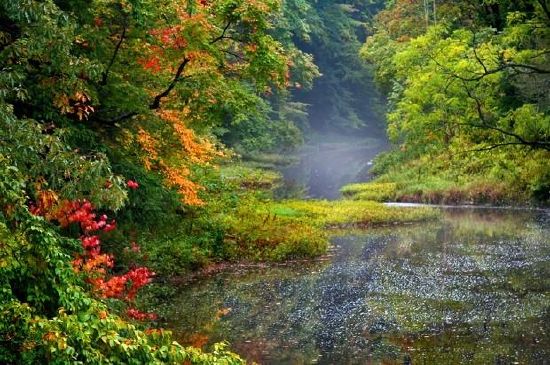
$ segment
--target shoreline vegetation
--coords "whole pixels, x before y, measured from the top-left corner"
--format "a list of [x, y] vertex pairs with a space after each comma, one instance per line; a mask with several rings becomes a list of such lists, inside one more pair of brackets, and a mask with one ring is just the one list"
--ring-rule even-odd
[[[0, 276], [0, 363], [242, 364], [243, 360], [224, 343], [203, 349], [182, 346], [163, 328], [154, 311], [146, 312], [148, 296], [140, 297], [154, 280], [187, 275], [213, 264], [232, 262], [288, 262], [323, 256], [330, 248], [330, 238], [342, 231], [439, 219], [438, 209], [428, 207], [404, 208], [386, 206], [379, 201], [402, 199], [430, 202], [550, 202], [550, 118], [548, 110], [550, 12], [543, 0], [441, 1], [430, 10], [426, 1], [183, 0], [127, 0], [115, 1], [47, 0], [0, 1]], [[275, 198], [282, 177], [271, 167], [291, 163], [291, 154], [307, 141], [316, 143], [311, 153], [338, 151], [347, 141], [321, 141], [330, 133], [354, 137], [357, 147], [379, 137], [385, 111], [388, 135], [396, 149], [377, 157], [373, 170], [377, 182], [343, 187], [344, 199], [334, 201]], [[385, 140], [374, 151], [386, 148]]]
[[344, 199], [363, 201], [372, 201], [390, 203], [410, 203], [431, 205], [435, 207], [440, 206], [496, 207], [517, 207], [526, 209], [549, 208], [549, 202], [533, 201], [526, 192], [513, 191], [510, 186], [500, 182], [492, 182], [486, 181], [472, 182], [462, 185], [451, 182], [437, 182], [431, 185], [428, 180], [422, 181], [417, 184], [400, 184], [393, 182], [378, 182], [392, 179], [383, 179], [368, 182], [347, 184], [340, 189]]
[[550, 68], [548, 41], [550, 34], [548, 5], [546, 1], [495, 1], [489, 6], [481, 7], [465, 1], [440, 1], [437, 8], [429, 9], [419, 2], [396, 1], [374, 17], [371, 35], [366, 40], [361, 50], [363, 60], [373, 67], [376, 83], [388, 99], [386, 114], [388, 135], [395, 148], [378, 156], [372, 171], [377, 178], [373, 183], [343, 187], [342, 192], [349, 198], [439, 204], [477, 204], [546, 206], [550, 205], [550, 121], [548, 96]]
[[[366, 229], [379, 226], [426, 221], [440, 217], [437, 209], [424, 207], [412, 208], [387, 207], [381, 203], [372, 201], [334, 200], [279, 200], [274, 198], [274, 192], [282, 182], [281, 175], [273, 169], [259, 168], [252, 162], [234, 162], [220, 167], [221, 184], [223, 188], [214, 193], [209, 199], [210, 203], [200, 215], [205, 215], [223, 230], [218, 252], [202, 253], [195, 252], [196, 256], [189, 261], [179, 261], [176, 252], [186, 252], [183, 241], [180, 248], [175, 240], [175, 247], [170, 245], [158, 246], [154, 237], [143, 236], [142, 240], [150, 243], [154, 257], [152, 261], [160, 264], [153, 268], [161, 275], [182, 276], [220, 262], [277, 262], [320, 257], [328, 251], [330, 236], [336, 235], [344, 229]], [[234, 203], [227, 204], [228, 199]]]

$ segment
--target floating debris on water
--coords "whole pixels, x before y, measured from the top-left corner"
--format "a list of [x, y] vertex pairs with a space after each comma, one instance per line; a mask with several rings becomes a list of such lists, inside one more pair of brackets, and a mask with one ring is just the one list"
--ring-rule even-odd
[[[266, 364], [395, 362], [400, 363], [456, 363], [471, 362], [540, 363], [550, 357], [550, 337], [546, 330], [550, 325], [550, 216], [535, 211], [525, 212], [498, 210], [453, 209], [442, 221], [411, 226], [371, 229], [368, 234], [339, 237], [334, 240], [335, 250], [330, 260], [297, 265], [246, 270], [235, 273], [222, 273], [185, 285], [163, 310], [169, 326], [185, 341], [188, 333], [205, 332], [211, 343], [227, 338], [234, 350], [251, 360]], [[219, 316], [220, 308], [231, 308]]]

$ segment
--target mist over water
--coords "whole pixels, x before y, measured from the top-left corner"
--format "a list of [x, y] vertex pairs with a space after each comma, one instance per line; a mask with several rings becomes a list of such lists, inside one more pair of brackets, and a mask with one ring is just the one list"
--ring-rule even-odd
[[371, 179], [369, 172], [373, 164], [373, 160], [379, 153], [388, 149], [389, 145], [385, 137], [357, 137], [328, 134], [317, 137], [315, 141], [308, 144], [297, 154], [298, 162], [289, 166], [280, 169], [284, 179], [284, 185], [276, 194], [281, 198], [290, 197], [328, 199], [336, 199], [341, 196], [339, 190], [344, 184], [363, 181], [367, 181]]
[[306, 51], [313, 54], [322, 74], [319, 78], [315, 79], [312, 90], [302, 90], [294, 95], [297, 101], [308, 104], [308, 123], [311, 128], [306, 137], [308, 142], [297, 155], [298, 163], [279, 169], [283, 175], [285, 184], [277, 193], [278, 198], [291, 198], [336, 199], [340, 196], [339, 188], [349, 183], [367, 181], [372, 178], [369, 174], [374, 159], [379, 153], [389, 149], [390, 145], [386, 135], [386, 125], [384, 115], [386, 101], [378, 91], [374, 83], [372, 72], [358, 56], [360, 46], [364, 41], [365, 33], [357, 43], [336, 42], [338, 48], [355, 47], [354, 51], [341, 52], [349, 58], [344, 62], [336, 55], [326, 49], [324, 44], [312, 45], [303, 45]]
[[[202, 279], [177, 289], [177, 293], [161, 304], [159, 310], [169, 319], [167, 325], [184, 344], [205, 345], [227, 340], [233, 350], [248, 360], [264, 364], [460, 364], [464, 363], [481, 364], [544, 364], [550, 356], [550, 212], [500, 209], [442, 208], [444, 217], [441, 221], [389, 228], [372, 228], [361, 233], [350, 232], [334, 239], [332, 254], [321, 259], [296, 264], [270, 265], [254, 269], [234, 269]], [[372, 158], [389, 147], [383, 138], [325, 135], [306, 146], [300, 154], [298, 163], [281, 169], [286, 181], [280, 196], [336, 199], [343, 184], [368, 180]]]
[[[201, 346], [227, 340], [233, 350], [248, 360], [264, 364], [534, 364], [546, 364], [550, 355], [550, 211], [519, 211], [500, 209], [444, 208], [442, 221], [398, 227], [370, 229], [361, 233], [351, 231], [333, 239], [334, 250], [324, 258], [296, 264], [268, 265], [254, 269], [235, 269], [204, 278], [182, 287], [159, 307], [168, 319], [167, 325], [182, 342]], [[381, 123], [375, 119], [373, 96], [356, 99], [352, 106], [370, 130], [340, 135], [330, 131], [334, 94], [324, 97], [330, 79], [324, 79], [303, 101], [311, 105], [312, 127], [322, 126], [297, 155], [297, 163], [280, 168], [285, 183], [276, 195], [280, 198], [338, 199], [342, 185], [369, 180], [374, 157], [390, 148]]]

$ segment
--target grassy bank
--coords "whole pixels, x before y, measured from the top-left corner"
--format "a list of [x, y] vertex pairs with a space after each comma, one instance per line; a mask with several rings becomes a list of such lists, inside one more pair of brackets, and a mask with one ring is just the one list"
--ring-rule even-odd
[[430, 219], [434, 219], [438, 217], [438, 212], [430, 208], [417, 208], [413, 209], [389, 207], [373, 201], [359, 201], [343, 200], [337, 201], [315, 200], [293, 200], [271, 204], [271, 210], [276, 216], [291, 217], [304, 220], [313, 226], [325, 229], [356, 227], [367, 227], [391, 224], [405, 223], [422, 221]]
[[545, 152], [524, 153], [519, 158], [511, 153], [501, 152], [498, 159], [491, 155], [475, 153], [457, 155], [425, 156], [411, 160], [401, 151], [394, 151], [379, 157], [373, 170], [378, 176], [373, 182], [352, 184], [343, 187], [341, 191], [345, 198], [357, 200], [391, 201], [439, 204], [514, 205], [528, 205], [547, 206], [550, 202], [550, 163]]
[[406, 202], [432, 204], [455, 205], [469, 204], [474, 205], [491, 205], [528, 204], [528, 199], [519, 192], [511, 191], [508, 185], [500, 181], [480, 180], [462, 184], [433, 177], [427, 177], [424, 181], [413, 183], [379, 182], [350, 184], [341, 189], [342, 193], [346, 198], [359, 201], [396, 202]]
[[255, 261], [276, 261], [309, 258], [324, 254], [329, 246], [330, 235], [338, 228], [362, 228], [380, 225], [419, 221], [437, 218], [437, 211], [428, 208], [406, 209], [387, 207], [377, 202], [345, 200], [335, 201], [313, 200], [290, 200], [278, 201], [273, 198], [272, 192], [281, 182], [281, 176], [273, 170], [259, 169], [245, 163], [226, 165], [212, 179], [208, 192], [208, 204], [185, 213], [191, 218], [161, 234], [153, 231], [140, 238], [140, 242], [146, 242], [144, 247], [155, 270], [162, 276], [180, 275], [216, 262]]

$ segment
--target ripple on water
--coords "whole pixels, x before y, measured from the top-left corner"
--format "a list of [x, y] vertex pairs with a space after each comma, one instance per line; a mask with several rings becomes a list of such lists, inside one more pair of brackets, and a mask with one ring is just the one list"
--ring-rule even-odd
[[[368, 234], [336, 238], [336, 254], [329, 263], [318, 263], [315, 268], [293, 267], [253, 271], [236, 275], [227, 273], [181, 289], [166, 311], [170, 326], [184, 339], [190, 334], [203, 333], [213, 341], [228, 339], [235, 350], [251, 360], [273, 364], [328, 363], [363, 363], [367, 361], [438, 363], [486, 363], [505, 362], [538, 363], [550, 357], [550, 339], [546, 329], [550, 327], [550, 229], [547, 217], [540, 217], [541, 213], [517, 214], [490, 210], [474, 213], [466, 211], [463, 215], [455, 210], [443, 222], [398, 228], [370, 230]], [[228, 314], [217, 319], [219, 308], [231, 308]]]

